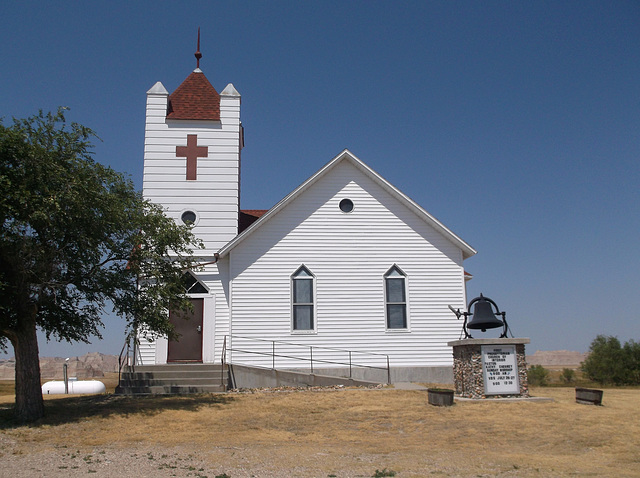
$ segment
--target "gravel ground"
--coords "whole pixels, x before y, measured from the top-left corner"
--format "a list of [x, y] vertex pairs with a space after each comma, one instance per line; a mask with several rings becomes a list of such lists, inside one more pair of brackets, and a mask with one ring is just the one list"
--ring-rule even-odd
[[[28, 450], [14, 441], [0, 435], [0, 478], [67, 477], [79, 476], [155, 478], [176, 477], [215, 478], [245, 478], [324, 477], [333, 476], [343, 478], [368, 477], [372, 475], [374, 457], [362, 457], [352, 470], [326, 471], [327, 453], [317, 453], [315, 457], [305, 457], [298, 466], [285, 468], [277, 462], [277, 453], [271, 454], [266, 449], [214, 448], [203, 450], [189, 450], [184, 447], [163, 448], [138, 445], [127, 447], [59, 447], [43, 446], [31, 443]], [[404, 474], [401, 476], [418, 476], [413, 474]]]
[[25, 477], [56, 477], [77, 476], [116, 477], [120, 476], [151, 477], [214, 477], [224, 472], [213, 470], [198, 453], [187, 453], [183, 450], [170, 450], [160, 452], [151, 448], [140, 448], [136, 447], [131, 449], [107, 448], [88, 450], [48, 449], [22, 454], [3, 455], [0, 476], [20, 478]]

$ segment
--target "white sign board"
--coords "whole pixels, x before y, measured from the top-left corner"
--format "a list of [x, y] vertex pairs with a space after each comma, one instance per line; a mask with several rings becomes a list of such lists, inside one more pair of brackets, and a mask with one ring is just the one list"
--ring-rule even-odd
[[517, 359], [515, 345], [489, 345], [481, 347], [484, 384], [485, 395], [508, 394], [520, 394], [519, 385]]

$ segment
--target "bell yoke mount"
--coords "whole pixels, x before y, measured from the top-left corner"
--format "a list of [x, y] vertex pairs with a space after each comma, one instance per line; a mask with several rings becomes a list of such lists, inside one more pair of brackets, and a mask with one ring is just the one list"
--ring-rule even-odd
[[[471, 310], [473, 305], [473, 312], [463, 312], [450, 306], [449, 307], [458, 318], [464, 316], [463, 330], [466, 338], [474, 338], [469, 334], [468, 329], [480, 330], [484, 332], [488, 329], [503, 327], [503, 331], [499, 338], [507, 338], [507, 333], [508, 327], [506, 319], [506, 312], [500, 311], [496, 303], [488, 297], [484, 297], [481, 292], [479, 297], [474, 298], [468, 305], [467, 310]], [[502, 315], [502, 320], [497, 317]], [[468, 319], [471, 316], [472, 318], [469, 322]]]

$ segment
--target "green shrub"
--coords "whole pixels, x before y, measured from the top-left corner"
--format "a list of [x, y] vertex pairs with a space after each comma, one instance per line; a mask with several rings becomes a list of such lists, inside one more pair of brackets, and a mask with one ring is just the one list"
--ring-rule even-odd
[[374, 478], [395, 477], [396, 473], [395, 471], [384, 468], [385, 469], [381, 470], [376, 469], [374, 474], [371, 476]]
[[561, 375], [562, 380], [566, 383], [571, 383], [575, 381], [576, 375], [574, 370], [572, 369], [567, 368], [563, 368]]
[[528, 381], [529, 385], [538, 386], [546, 386], [548, 383], [549, 371], [540, 365], [532, 365], [528, 370]]

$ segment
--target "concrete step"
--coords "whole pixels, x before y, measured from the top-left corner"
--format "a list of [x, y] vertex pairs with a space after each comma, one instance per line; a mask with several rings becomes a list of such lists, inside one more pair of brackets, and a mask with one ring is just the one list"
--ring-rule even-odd
[[220, 393], [226, 391], [226, 387], [219, 385], [202, 385], [198, 386], [186, 385], [162, 385], [140, 386], [129, 386], [125, 385], [116, 387], [116, 394], [123, 395], [173, 395], [186, 394], [209, 393]]
[[125, 372], [123, 375], [130, 379], [139, 380], [167, 380], [178, 379], [185, 380], [208, 379], [220, 379], [227, 374], [221, 370], [211, 371], [182, 371], [179, 373], [166, 371], [152, 372], [140, 372], [136, 370], [136, 372]]
[[[177, 385], [181, 386], [188, 385], [201, 386], [215, 384], [213, 385], [223, 384], [223, 377], [216, 377], [188, 378], [190, 377], [182, 378], [169, 377], [167, 378], [135, 378], [124, 376], [121, 379], [121, 384], [135, 386], [168, 385]], [[224, 382], [226, 382], [226, 378], [225, 376]]]
[[222, 369], [222, 365], [218, 364], [187, 363], [169, 363], [171, 364], [149, 365], [139, 365], [135, 366], [135, 372], [176, 372], [176, 373], [184, 371], [214, 371]]
[[115, 389], [117, 394], [135, 395], [150, 394], [179, 394], [224, 392], [227, 387], [227, 369], [218, 364], [196, 364], [192, 363], [186, 364], [175, 364], [144, 366], [136, 366], [134, 371], [124, 371], [121, 375], [120, 385]]

